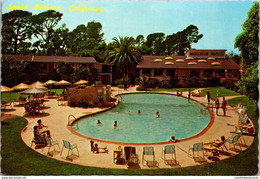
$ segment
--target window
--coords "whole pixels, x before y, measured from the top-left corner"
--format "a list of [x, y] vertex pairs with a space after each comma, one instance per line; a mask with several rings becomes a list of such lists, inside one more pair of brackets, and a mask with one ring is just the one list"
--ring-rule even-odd
[[110, 73], [110, 65], [102, 65], [102, 73]]
[[213, 77], [213, 70], [203, 70], [203, 76], [206, 77]]
[[149, 75], [147, 76], [151, 75], [151, 69], [143, 69], [142, 74], [145, 75]]
[[166, 69], [166, 75], [169, 76], [175, 76], [175, 70], [173, 69]]
[[225, 77], [225, 70], [221, 69], [222, 70], [216, 70], [216, 76], [219, 77]]
[[163, 74], [163, 70], [161, 69], [154, 69], [154, 76], [162, 76]]
[[200, 70], [191, 70], [190, 72], [190, 76], [191, 76], [194, 77], [192, 76], [199, 77], [200, 75]]

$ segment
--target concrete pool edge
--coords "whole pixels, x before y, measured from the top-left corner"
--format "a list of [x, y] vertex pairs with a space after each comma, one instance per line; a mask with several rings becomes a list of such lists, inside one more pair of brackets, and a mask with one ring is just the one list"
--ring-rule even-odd
[[[116, 105], [115, 106], [106, 108], [107, 109], [102, 110], [89, 114], [84, 115], [74, 119], [70, 122], [68, 122], [67, 129], [72, 133], [86, 139], [95, 141], [119, 145], [137, 145], [135, 146], [142, 145], [158, 145], [169, 144], [173, 144], [173, 142], [169, 141], [164, 142], [146, 143], [136, 143], [118, 142], [110, 141], [94, 138], [86, 136], [75, 131], [72, 127], [73, 124], [79, 120], [83, 118], [88, 117], [92, 115], [94, 115], [105, 112], [112, 109], [116, 107], [121, 103], [117, 97]], [[199, 133], [195, 135], [194, 136], [179, 140], [176, 142], [174, 143], [179, 143], [185, 141], [191, 140], [195, 138], [197, 138], [205, 134], [212, 126], [215, 120], [215, 116], [213, 111], [209, 109], [202, 103], [194, 99], [190, 99], [198, 103], [206, 108], [210, 113], [210, 121], [208, 125]], [[126, 93], [118, 94], [114, 97], [116, 97], [120, 95], [139, 94], [154, 94], [171, 95], [176, 96], [178, 95], [173, 94], [168, 92], [128, 92]], [[183, 96], [177, 96], [179, 97], [188, 98], [184, 96]]]

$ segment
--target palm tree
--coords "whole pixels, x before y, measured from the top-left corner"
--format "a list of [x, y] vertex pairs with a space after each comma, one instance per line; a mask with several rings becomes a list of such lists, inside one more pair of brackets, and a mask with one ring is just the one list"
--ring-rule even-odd
[[110, 51], [108, 53], [106, 60], [106, 62], [111, 63], [116, 66], [120, 73], [127, 74], [128, 74], [129, 70], [129, 68], [136, 66], [142, 59], [142, 55], [139, 48], [135, 47], [135, 42], [134, 38], [130, 37], [120, 37], [119, 35], [119, 39], [115, 37], [113, 39], [113, 44], [114, 48]]

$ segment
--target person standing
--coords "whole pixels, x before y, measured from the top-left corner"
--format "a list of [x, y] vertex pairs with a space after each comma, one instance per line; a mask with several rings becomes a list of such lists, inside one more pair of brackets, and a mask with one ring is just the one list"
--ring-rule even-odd
[[225, 97], [223, 97], [222, 105], [221, 106], [223, 110], [224, 116], [226, 116], [226, 107], [227, 103], [226, 102]]
[[205, 92], [207, 93], [207, 98], [209, 104], [210, 101], [210, 96], [211, 98], [210, 93], [209, 91]]
[[218, 114], [218, 110], [220, 106], [219, 99], [217, 97], [215, 100], [216, 114], [217, 116]]
[[188, 93], [188, 103], [190, 103], [191, 91], [189, 88]]

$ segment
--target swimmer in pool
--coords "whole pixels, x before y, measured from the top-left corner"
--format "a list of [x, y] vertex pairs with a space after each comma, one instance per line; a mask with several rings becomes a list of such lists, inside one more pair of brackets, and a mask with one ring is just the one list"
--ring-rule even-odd
[[160, 113], [158, 112], [156, 112], [157, 118], [161, 117], [160, 116]]
[[128, 114], [131, 114], [131, 111], [129, 109]]
[[141, 112], [142, 111], [138, 110], [137, 114], [141, 114]]
[[102, 125], [102, 123], [99, 119], [97, 122], [97, 125]]
[[203, 110], [201, 108], [200, 113], [203, 113]]
[[115, 121], [114, 124], [114, 128], [118, 127], [117, 126], [117, 121]]

